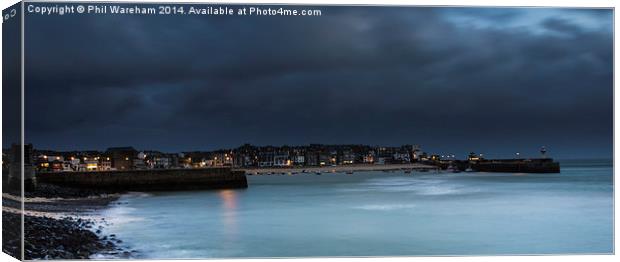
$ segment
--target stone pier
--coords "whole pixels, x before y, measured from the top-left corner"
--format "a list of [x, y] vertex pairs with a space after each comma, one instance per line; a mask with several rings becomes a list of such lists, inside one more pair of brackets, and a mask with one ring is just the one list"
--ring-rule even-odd
[[62, 186], [81, 188], [88, 188], [104, 190], [108, 190], [112, 192], [125, 191], [167, 191], [190, 190], [236, 188], [247, 188], [248, 186], [246, 177], [244, 172], [234, 171], [226, 167], [220, 168], [188, 169], [163, 169], [141, 170], [115, 171], [66, 172], [49, 172], [36, 174], [36, 179], [38, 183], [47, 183]]

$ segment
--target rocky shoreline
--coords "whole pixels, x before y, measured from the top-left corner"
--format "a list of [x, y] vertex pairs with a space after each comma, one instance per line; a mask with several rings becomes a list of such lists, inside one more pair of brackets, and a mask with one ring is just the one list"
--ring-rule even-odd
[[[102, 230], [106, 223], [105, 218], [98, 218], [91, 215], [97, 211], [106, 208], [112, 202], [118, 199], [119, 194], [110, 194], [93, 190], [85, 190], [59, 187], [52, 185], [38, 185], [36, 192], [25, 193], [25, 200], [24, 229], [25, 233], [24, 246], [24, 259], [75, 259], [104, 258], [126, 258], [135, 257], [138, 252], [127, 250], [121, 246], [122, 240], [117, 239], [115, 235], [103, 235]], [[19, 197], [12, 194], [3, 194], [3, 251], [15, 257], [20, 257], [21, 242], [19, 239], [21, 218]]]

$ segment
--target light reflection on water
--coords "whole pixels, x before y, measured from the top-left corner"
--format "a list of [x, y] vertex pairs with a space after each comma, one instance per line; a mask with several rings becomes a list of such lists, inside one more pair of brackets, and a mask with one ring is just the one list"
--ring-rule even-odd
[[119, 201], [128, 203], [117, 206], [107, 211], [108, 216], [116, 216], [114, 224], [105, 229], [106, 233], [114, 233], [128, 245], [147, 258], [271, 257], [318, 256], [479, 255], [508, 254], [612, 253], [613, 227], [613, 173], [610, 165], [584, 166], [563, 167], [562, 174], [527, 174], [461, 173], [457, 174], [358, 172], [352, 175], [340, 174], [277, 176], [249, 176], [249, 189], [159, 193], [139, 196], [129, 195]]
[[224, 235], [227, 242], [235, 241], [238, 232], [237, 217], [237, 194], [235, 190], [225, 189], [218, 192], [221, 202], [223, 209], [221, 213], [221, 218], [223, 222], [225, 234]]

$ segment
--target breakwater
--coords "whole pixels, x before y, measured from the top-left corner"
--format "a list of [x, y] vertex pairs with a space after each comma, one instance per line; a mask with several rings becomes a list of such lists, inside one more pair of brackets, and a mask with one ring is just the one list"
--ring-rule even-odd
[[560, 173], [560, 164], [552, 159], [548, 158], [546, 159], [509, 159], [497, 160], [479, 161], [472, 164], [471, 168], [477, 171], [486, 172], [499, 172], [522, 173]]
[[560, 173], [560, 164], [552, 159], [550, 158], [534, 158], [532, 159], [488, 159], [472, 161], [464, 160], [453, 160], [440, 162], [436, 164], [442, 169], [446, 169], [450, 167], [463, 171], [470, 169], [477, 172], [489, 172], [512, 173]]
[[47, 183], [62, 186], [82, 188], [88, 188], [113, 191], [165, 191], [210, 189], [235, 188], [248, 188], [247, 180], [244, 172], [240, 171], [234, 171], [229, 168], [205, 168], [203, 169], [178, 169], [111, 171], [67, 172], [55, 172], [37, 173], [36, 176], [37, 183]]

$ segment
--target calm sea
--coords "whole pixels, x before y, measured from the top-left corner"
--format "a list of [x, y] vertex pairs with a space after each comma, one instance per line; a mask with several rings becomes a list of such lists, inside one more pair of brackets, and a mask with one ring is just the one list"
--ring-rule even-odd
[[140, 258], [218, 258], [243, 257], [358, 256], [484, 255], [527, 254], [613, 253], [613, 170], [611, 161], [566, 161], [562, 163], [562, 174], [448, 173], [358, 172], [354, 174], [305, 174], [293, 175], [249, 176], [249, 189], [239, 190], [175, 192], [147, 194], [134, 193], [125, 196], [103, 214], [113, 224], [105, 228], [104, 234], [116, 234], [128, 248], [138, 250]]

